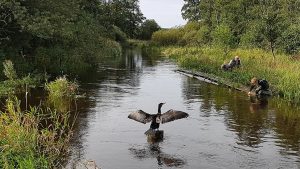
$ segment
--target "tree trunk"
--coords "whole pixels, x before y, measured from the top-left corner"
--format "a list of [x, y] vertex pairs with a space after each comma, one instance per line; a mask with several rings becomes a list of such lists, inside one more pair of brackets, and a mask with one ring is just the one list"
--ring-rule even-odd
[[273, 58], [275, 61], [275, 57], [274, 48], [275, 48], [274, 43], [273, 41], [269, 42], [271, 43], [270, 46], [271, 44], [271, 49]]

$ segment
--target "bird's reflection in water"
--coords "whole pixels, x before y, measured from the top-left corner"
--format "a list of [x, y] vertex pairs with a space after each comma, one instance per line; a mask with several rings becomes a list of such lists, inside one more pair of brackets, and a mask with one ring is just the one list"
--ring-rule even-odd
[[143, 148], [137, 148], [133, 147], [129, 148], [130, 152], [134, 155], [134, 157], [139, 159], [141, 160], [151, 158], [156, 158], [158, 166], [177, 167], [181, 167], [185, 165], [186, 163], [184, 160], [175, 156], [167, 154], [161, 151], [161, 149], [159, 145], [159, 142], [149, 142], [149, 139], [148, 142], [149, 144]]

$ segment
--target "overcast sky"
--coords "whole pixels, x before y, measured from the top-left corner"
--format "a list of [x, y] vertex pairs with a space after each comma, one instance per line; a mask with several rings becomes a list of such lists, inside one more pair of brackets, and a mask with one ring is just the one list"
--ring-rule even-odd
[[181, 9], [183, 5], [184, 1], [182, 0], [139, 0], [140, 4], [140, 8], [142, 12], [147, 19], [153, 19], [163, 28], [168, 28], [181, 25], [183, 25], [187, 22], [182, 18], [181, 13]]

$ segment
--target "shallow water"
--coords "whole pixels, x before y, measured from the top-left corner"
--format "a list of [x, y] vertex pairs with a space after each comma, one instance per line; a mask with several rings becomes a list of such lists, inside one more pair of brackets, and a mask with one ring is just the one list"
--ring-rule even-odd
[[[104, 62], [97, 72], [90, 73], [81, 83], [81, 87], [86, 96], [79, 99], [77, 103], [79, 114], [75, 127], [74, 138], [72, 142], [72, 156], [67, 167], [72, 166], [76, 161], [86, 159], [93, 160], [103, 169], [132, 169], [173, 168], [209, 168], [300, 168], [300, 162], [299, 140], [300, 136], [299, 111], [294, 107], [275, 99], [263, 100], [251, 99], [244, 93], [204, 82], [184, 76], [173, 71], [178, 68], [173, 62], [166, 58], [152, 57], [139, 51], [129, 51], [121, 58], [115, 58], [109, 62]], [[156, 113], [158, 102], [167, 102], [162, 108], [163, 113], [171, 108], [189, 113], [190, 117], [161, 125], [160, 129], [164, 131], [164, 141], [156, 143], [148, 142], [144, 132], [148, 129], [150, 124], [142, 124], [127, 118], [129, 113], [139, 109], [143, 110], [149, 113]]]

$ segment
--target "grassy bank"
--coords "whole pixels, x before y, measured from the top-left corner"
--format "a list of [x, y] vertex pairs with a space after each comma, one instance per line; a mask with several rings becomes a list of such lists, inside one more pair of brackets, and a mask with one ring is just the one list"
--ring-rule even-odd
[[[16, 98], [11, 96], [7, 99], [5, 109], [0, 114], [0, 168], [6, 169], [15, 168], [62, 168], [62, 163], [68, 152], [69, 141], [72, 135], [72, 131], [73, 123], [70, 119], [76, 119], [76, 117], [71, 117], [70, 111], [68, 103], [74, 98], [78, 87], [76, 83], [70, 82], [64, 77], [62, 77], [46, 85], [49, 93], [49, 105], [42, 105], [38, 107], [32, 107], [28, 110], [21, 110], [20, 101]], [[67, 108], [62, 108], [61, 104], [57, 105], [58, 102], [63, 104], [63, 106]]]
[[[204, 47], [200, 48], [194, 47], [164, 47], [162, 50], [163, 55], [174, 58], [178, 63], [183, 68], [206, 73], [223, 78], [232, 82], [236, 85], [249, 85], [249, 80], [253, 77], [263, 78], [268, 80], [273, 91], [273, 93], [278, 94], [288, 100], [294, 102], [300, 103], [300, 73], [300, 60], [286, 55], [276, 55], [275, 61], [273, 58], [272, 53], [259, 49], [238, 49], [230, 51], [227, 55], [224, 55], [224, 50], [219, 48], [209, 47]], [[221, 64], [225, 61], [228, 63], [235, 55], [239, 55], [242, 63], [242, 67], [234, 70], [225, 72], [220, 69]]]

